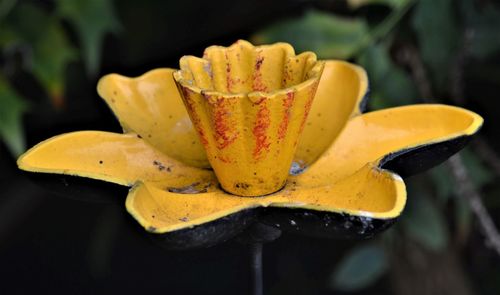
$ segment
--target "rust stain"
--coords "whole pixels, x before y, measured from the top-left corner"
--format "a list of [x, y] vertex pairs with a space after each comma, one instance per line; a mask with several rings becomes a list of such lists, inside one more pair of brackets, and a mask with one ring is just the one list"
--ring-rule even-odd
[[234, 79], [232, 78], [231, 69], [231, 65], [228, 56], [227, 52], [225, 52], [226, 68], [226, 87], [228, 92], [232, 92], [233, 87], [235, 83]]
[[260, 69], [264, 60], [264, 57], [259, 56], [256, 61], [255, 70], [260, 71]]
[[300, 132], [302, 132], [305, 126], [306, 121], [312, 105], [315, 95], [318, 85], [318, 83], [314, 83], [311, 87], [309, 93], [308, 92], [308, 97], [305, 105], [304, 116], [302, 120], [300, 128]]
[[231, 103], [228, 99], [221, 97], [216, 100], [213, 106], [215, 134], [215, 139], [217, 143], [217, 147], [220, 149], [224, 149], [231, 144], [237, 139], [239, 133], [236, 129], [234, 124], [231, 119], [231, 113], [229, 110]]
[[258, 56], [256, 61], [255, 68], [253, 75], [253, 83], [252, 87], [254, 91], [265, 91], [268, 89], [267, 88], [263, 81], [262, 76], [261, 67], [264, 60], [264, 57]]
[[208, 141], [206, 137], [205, 133], [201, 125], [201, 121], [196, 112], [195, 105], [195, 103], [191, 95], [191, 91], [187, 88], [186, 87], [182, 87], [181, 86], [185, 104], [192, 121], [193, 124], [199, 135], [201, 143], [205, 146], [209, 145], [208, 144]]
[[289, 61], [286, 65], [285, 63], [285, 68], [283, 74], [282, 83], [282, 87], [286, 87], [290, 81], [291, 82], [293, 79], [293, 71], [290, 67]]
[[259, 105], [259, 109], [257, 112], [257, 116], [255, 124], [253, 130], [253, 134], [255, 138], [256, 145], [253, 154], [254, 159], [259, 159], [261, 156], [264, 150], [268, 151], [270, 146], [267, 134], [267, 130], [270, 125], [270, 112], [265, 102], [266, 98], [265, 97], [255, 104]]
[[231, 163], [232, 161], [226, 156], [219, 155], [218, 158], [218, 159], [224, 163]]
[[295, 98], [295, 94], [292, 92], [287, 92], [286, 97], [283, 101], [284, 115], [279, 127], [278, 132], [278, 136], [279, 140], [280, 140], [284, 139], [287, 133], [287, 131], [290, 119], [291, 113], [291, 108], [293, 104]]

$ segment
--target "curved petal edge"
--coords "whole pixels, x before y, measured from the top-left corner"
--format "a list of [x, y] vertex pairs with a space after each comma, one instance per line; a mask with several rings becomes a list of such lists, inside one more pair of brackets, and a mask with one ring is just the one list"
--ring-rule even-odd
[[192, 166], [204, 168], [210, 167], [202, 145], [187, 113], [173, 78], [174, 69], [158, 68], [147, 72], [141, 76], [132, 78], [116, 74], [109, 74], [101, 78], [98, 83], [97, 90], [99, 94], [106, 102], [118, 119], [124, 131], [138, 134], [160, 151], [175, 159]]
[[20, 169], [31, 172], [73, 175], [106, 181], [128, 186], [132, 185], [137, 181], [148, 181], [165, 188], [178, 189], [197, 183], [214, 186], [217, 182], [215, 176], [212, 171], [187, 166], [182, 163], [171, 158], [158, 151], [147, 143], [139, 136], [135, 134], [121, 134], [98, 131], [79, 131], [55, 136], [36, 145], [20, 157], [17, 162]]
[[347, 124], [348, 120], [361, 114], [366, 103], [368, 90], [368, 80], [367, 75], [364, 69], [348, 62], [337, 60], [326, 60], [323, 72], [318, 88], [301, 136], [297, 149], [294, 161], [302, 166], [309, 166], [319, 158], [337, 138]]

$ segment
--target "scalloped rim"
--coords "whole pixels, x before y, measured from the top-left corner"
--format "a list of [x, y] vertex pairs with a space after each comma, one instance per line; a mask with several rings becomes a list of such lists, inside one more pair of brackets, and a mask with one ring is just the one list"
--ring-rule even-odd
[[[290, 56], [297, 56], [308, 55], [315, 60], [315, 65], [309, 70], [310, 78], [298, 84], [285, 88], [274, 90], [269, 92], [259, 91], [254, 91], [246, 93], [235, 93], [221, 92], [213, 90], [206, 90], [194, 85], [187, 81], [191, 81], [183, 77], [183, 70], [181, 69], [174, 72], [173, 74], [175, 81], [183, 87], [188, 89], [193, 92], [201, 94], [205, 94], [211, 96], [223, 97], [227, 98], [234, 97], [247, 97], [251, 99], [265, 96], [266, 97], [274, 97], [279, 95], [283, 95], [295, 89], [303, 89], [319, 81], [324, 67], [324, 61], [318, 60], [315, 53], [309, 51], [296, 55], [294, 49], [290, 44], [282, 42], [267, 45], [253, 46], [250, 42], [243, 40], [239, 40], [227, 47], [215, 45], [206, 48], [205, 50], [212, 50], [217, 49], [226, 50], [242, 44], [245, 46], [251, 46], [254, 50], [263, 49], [271, 47], [282, 47], [288, 52]], [[195, 59], [206, 60], [206, 59], [190, 55], [186, 55], [180, 58], [180, 65], [188, 59], [194, 58]]]

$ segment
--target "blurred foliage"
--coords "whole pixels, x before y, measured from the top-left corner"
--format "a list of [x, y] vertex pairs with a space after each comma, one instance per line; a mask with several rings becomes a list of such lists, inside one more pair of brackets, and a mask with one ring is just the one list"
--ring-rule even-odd
[[412, 20], [412, 24], [416, 34], [419, 47], [424, 63], [427, 65], [436, 87], [441, 94], [448, 85], [446, 79], [449, 75], [449, 70], [450, 66], [453, 62], [460, 38], [460, 27], [457, 26], [452, 4], [454, 0], [442, 0], [438, 1], [430, 0], [420, 0], [416, 5]]
[[468, 44], [470, 53], [475, 58], [485, 59], [496, 53], [500, 50], [500, 38], [498, 38], [498, 28], [500, 28], [500, 8], [491, 6], [480, 10], [472, 1], [466, 0], [461, 0], [461, 11], [463, 15], [463, 19], [464, 25], [467, 29], [469, 34], [471, 34], [471, 39]]
[[[253, 41], [263, 43], [285, 41], [291, 43], [300, 51], [315, 51], [323, 59], [334, 58], [348, 59], [363, 66], [367, 71], [370, 81], [370, 96], [369, 107], [373, 110], [401, 105], [418, 103], [435, 97], [426, 97], [422, 99], [414, 69], [400, 60], [398, 55], [405, 46], [415, 48], [431, 83], [429, 91], [446, 98], [451, 96], [453, 81], [457, 76], [457, 63], [463, 58], [486, 60], [500, 52], [500, 40], [498, 33], [500, 26], [500, 8], [486, 0], [479, 8], [479, 1], [469, 0], [439, 0], [400, 1], [396, 0], [347, 0], [348, 10], [341, 13], [312, 10], [300, 16], [284, 20], [271, 25], [254, 34]], [[362, 244], [348, 252], [334, 270], [329, 284], [333, 290], [357, 291], [372, 285], [390, 269], [389, 253], [396, 251], [396, 245], [408, 240], [431, 253], [445, 253], [454, 249], [453, 241], [465, 242], [469, 236], [474, 220], [467, 200], [457, 197], [457, 185], [446, 165], [442, 165], [421, 176], [408, 182], [408, 204], [398, 226], [382, 237], [382, 243]], [[476, 188], [480, 190], [490, 184], [497, 176], [478, 154], [467, 148], [461, 154]], [[388, 11], [381, 20], [369, 16], [370, 7]]]
[[[59, 109], [64, 108], [64, 98], [67, 66], [81, 56], [90, 76], [96, 75], [99, 69], [103, 39], [106, 34], [118, 32], [119, 23], [115, 16], [111, 0], [67, 0], [54, 2], [54, 8], [44, 2], [28, 1], [15, 1], [10, 0], [0, 2], [0, 46], [2, 71], [0, 71], [0, 104], [1, 108], [0, 127], [0, 139], [6, 143], [12, 155], [16, 156], [25, 150], [25, 140], [22, 125], [23, 114], [27, 111], [25, 98], [16, 93], [12, 77], [20, 64], [21, 69], [31, 74], [46, 91], [54, 108]], [[73, 44], [71, 37], [71, 28], [77, 32], [81, 44]], [[65, 21], [69, 22], [70, 27], [66, 26]]]
[[311, 10], [302, 17], [298, 19], [293, 19], [278, 23], [256, 34], [254, 38], [254, 42], [263, 44], [267, 44], [282, 41], [293, 43], [294, 47], [297, 51], [313, 50], [320, 58], [334, 58], [345, 59], [349, 58], [359, 51], [368, 36], [368, 28], [366, 22], [362, 19], [351, 19], [337, 16], [327, 13]]
[[17, 155], [23, 152], [25, 146], [23, 129], [21, 123], [21, 117], [27, 110], [27, 104], [10, 86], [0, 75], [0, 136], [4, 139], [7, 146], [13, 155]]
[[411, 196], [408, 200], [406, 215], [402, 222], [403, 229], [410, 238], [429, 250], [438, 252], [446, 249], [450, 234], [449, 234], [445, 218], [437, 205], [433, 203], [428, 194], [423, 192], [419, 192], [418, 188], [410, 188]]
[[89, 74], [94, 75], [98, 73], [101, 56], [101, 50], [104, 37], [107, 33], [118, 33], [120, 26], [118, 20], [114, 12], [114, 9], [110, 0], [58, 0], [58, 12], [63, 18], [68, 20], [77, 30], [81, 46], [84, 49], [82, 54]]
[[408, 4], [409, 0], [348, 0], [347, 2], [349, 6], [353, 9], [356, 9], [366, 5], [380, 4], [389, 6], [390, 7], [397, 9], [402, 7]]
[[365, 68], [372, 84], [370, 96], [370, 103], [373, 109], [381, 109], [394, 106], [415, 103], [417, 96], [417, 90], [411, 79], [410, 75], [392, 61], [388, 50], [387, 45], [381, 43], [370, 46], [359, 55], [357, 62]]
[[351, 291], [366, 287], [373, 283], [387, 271], [388, 263], [383, 248], [376, 244], [371, 243], [355, 248], [346, 256], [340, 262], [337, 266], [331, 278], [331, 287], [337, 289], [344, 291]]
[[[420, 103], [422, 99], [415, 73], [397, 57], [401, 49], [408, 45], [417, 50], [428, 74], [435, 94], [442, 98], [436, 102], [446, 102], [451, 96], [451, 87], [459, 58], [463, 54], [468, 64], [474, 64], [471, 72], [475, 79], [487, 79], [499, 83], [500, 66], [494, 61], [500, 52], [500, 6], [490, 0], [331, 0], [300, 1], [311, 8], [301, 15], [278, 20], [256, 32], [251, 38], [254, 43], [269, 43], [283, 41], [293, 44], [298, 52], [309, 50], [316, 52], [323, 59], [336, 58], [349, 60], [364, 66], [370, 79], [370, 93], [369, 108], [373, 110], [407, 104]], [[160, 47], [160, 53], [165, 52], [161, 42], [183, 42], [192, 45], [200, 41], [184, 32], [178, 36], [157, 38], [158, 33], [138, 25], [151, 21], [153, 27], [165, 24], [149, 18], [150, 14], [136, 16], [136, 10], [147, 5], [162, 7], [160, 1], [146, 4], [131, 3], [132, 9], [123, 9], [121, 16], [128, 16], [129, 23], [121, 25], [114, 6], [121, 2], [109, 0], [64, 0], [32, 1], [1, 0], [0, 5], [0, 137], [14, 156], [25, 150], [25, 137], [22, 125], [23, 116], [30, 111], [30, 100], [15, 82], [15, 73], [20, 69], [38, 82], [46, 92], [54, 109], [64, 110], [68, 65], [82, 61], [88, 77], [94, 77], [99, 73], [103, 43], [106, 35], [119, 33], [126, 28], [129, 42], [138, 43], [134, 52], [142, 56], [152, 52], [151, 48]], [[332, 290], [353, 291], [361, 290], [375, 284], [390, 273], [393, 262], [390, 258], [397, 248], [398, 241], [408, 241], [432, 253], [439, 253], [464, 250], [467, 240], [471, 239], [474, 220], [467, 201], [457, 196], [457, 186], [447, 166], [441, 165], [422, 176], [408, 181], [408, 205], [398, 225], [378, 239], [351, 249], [334, 269], [327, 283]], [[484, 190], [494, 184], [497, 177], [484, 159], [469, 147], [461, 154], [477, 189]], [[169, 12], [158, 9], [157, 17], [167, 15], [173, 19], [182, 5], [177, 2]], [[490, 102], [480, 101], [478, 92], [473, 103], [489, 106]], [[211, 18], [211, 22], [221, 21], [218, 28], [227, 26], [226, 20]], [[172, 34], [177, 28], [172, 25], [168, 34]], [[147, 59], [134, 58], [145, 64]], [[497, 196], [498, 187], [490, 195]], [[200, 30], [199, 35], [207, 35], [206, 31]], [[490, 203], [498, 206], [497, 198]], [[195, 24], [185, 30], [194, 30]], [[134, 44], [123, 42], [130, 47]]]

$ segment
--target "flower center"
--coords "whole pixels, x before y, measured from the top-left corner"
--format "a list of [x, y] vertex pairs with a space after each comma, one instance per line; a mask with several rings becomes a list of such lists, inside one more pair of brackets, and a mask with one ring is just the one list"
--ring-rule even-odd
[[212, 46], [206, 49], [203, 58], [185, 56], [180, 59], [180, 70], [173, 74], [182, 95], [186, 108], [203, 144], [209, 160], [222, 187], [228, 192], [242, 196], [260, 196], [275, 192], [285, 185], [297, 144], [313, 100], [323, 67], [323, 63], [317, 61], [314, 53], [307, 52], [296, 56], [291, 45], [282, 43], [266, 46], [255, 47], [246, 41], [239, 41], [229, 47]]

